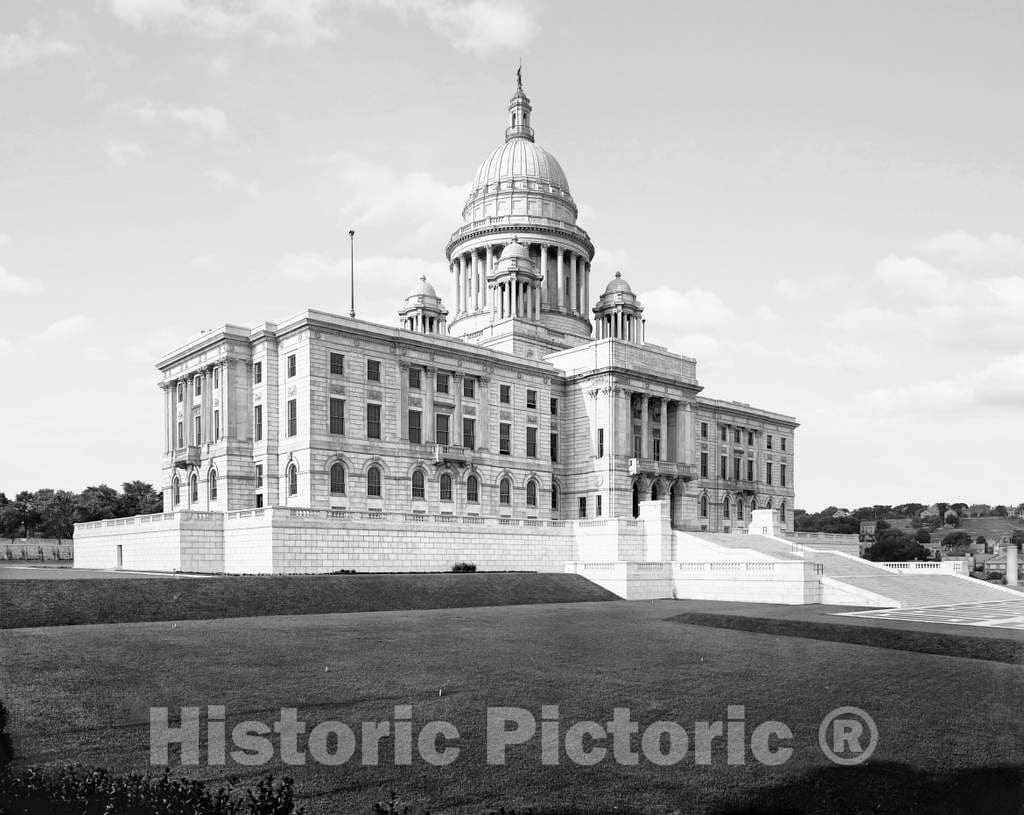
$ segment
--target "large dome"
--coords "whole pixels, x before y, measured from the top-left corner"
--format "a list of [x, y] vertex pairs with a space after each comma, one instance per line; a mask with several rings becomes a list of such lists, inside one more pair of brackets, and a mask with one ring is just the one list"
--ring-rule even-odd
[[493, 151], [481, 164], [475, 175], [473, 183], [473, 193], [481, 192], [490, 185], [497, 185], [503, 182], [525, 182], [531, 186], [535, 183], [543, 188], [554, 187], [560, 192], [569, 195], [569, 187], [564, 171], [554, 156], [534, 142], [522, 137], [516, 137], [508, 140]]

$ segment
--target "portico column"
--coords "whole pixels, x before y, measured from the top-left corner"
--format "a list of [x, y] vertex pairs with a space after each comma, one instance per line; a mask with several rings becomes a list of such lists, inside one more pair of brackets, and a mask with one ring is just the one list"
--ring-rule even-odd
[[619, 454], [629, 458], [633, 458], [632, 440], [633, 434], [632, 395], [629, 390], [623, 389], [621, 395], [623, 401], [620, 407], [620, 415], [621, 419], [619, 437]]
[[424, 442], [433, 445], [434, 443], [434, 393], [436, 385], [436, 367], [425, 367], [425, 373], [424, 394], [424, 413], [422, 425], [424, 430]]
[[221, 385], [221, 423], [222, 435], [226, 440], [230, 440], [232, 431], [233, 424], [231, 415], [232, 407], [230, 385], [230, 373], [232, 360], [228, 359], [222, 366], [220, 383]]
[[1015, 586], [1018, 584], [1018, 554], [1016, 544], [1011, 540], [1005, 545], [1006, 561], [1006, 583], [1008, 587]]
[[457, 315], [462, 313], [462, 285], [464, 257], [461, 253], [457, 259], [455, 273], [455, 311]]
[[565, 294], [563, 257], [564, 251], [561, 247], [556, 247], [556, 271], [557, 277], [556, 281], [557, 301], [557, 305], [560, 311], [565, 311], [566, 307], [565, 300]]
[[649, 437], [650, 433], [649, 420], [649, 396], [645, 393], [640, 394], [641, 414], [641, 459], [650, 459], [650, 448]]
[[548, 308], [550, 293], [549, 291], [550, 281], [548, 273], [547, 256], [548, 252], [548, 244], [541, 243], [540, 245], [540, 268], [542, 280], [541, 285], [541, 308]]
[[484, 450], [488, 449], [489, 437], [489, 402], [490, 398], [489, 387], [490, 378], [485, 376], [478, 377], [479, 399], [479, 407], [476, 425], [477, 439], [477, 448]]
[[465, 443], [463, 436], [463, 373], [456, 373], [452, 375], [453, 386], [455, 389], [455, 401], [454, 420], [455, 426], [450, 434], [453, 443], [463, 447]]
[[661, 397], [660, 404], [660, 457], [662, 461], [670, 460], [668, 453], [669, 446], [668, 425], [668, 400]]

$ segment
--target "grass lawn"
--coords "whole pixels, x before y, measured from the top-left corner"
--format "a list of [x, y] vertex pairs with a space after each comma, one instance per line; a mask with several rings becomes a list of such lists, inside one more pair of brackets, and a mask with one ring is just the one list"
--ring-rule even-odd
[[161, 577], [127, 581], [116, 578], [85, 580], [42, 579], [0, 582], [0, 628], [261, 616], [512, 605], [518, 604], [615, 600], [615, 595], [578, 575], [523, 573], [427, 573], [282, 576], [219, 576], [203, 578]]
[[[278, 758], [266, 767], [177, 768], [175, 772], [216, 780], [235, 773], [246, 780], [268, 770], [293, 775], [308, 812], [366, 812], [392, 788], [417, 811], [474, 813], [499, 805], [580, 812], [818, 812], [1019, 812], [1022, 786], [1024, 666], [683, 624], [671, 620], [681, 609], [672, 600], [655, 603], [610, 602], [213, 620], [10, 630], [0, 632], [0, 692], [10, 708], [14, 745], [24, 763], [80, 762], [122, 772], [148, 770], [148, 707], [226, 705], [228, 728], [247, 718], [274, 723], [281, 707], [295, 707], [310, 726], [329, 719], [351, 723], [394, 719], [394, 705], [412, 704], [415, 724], [442, 718], [458, 726], [462, 753], [454, 763], [439, 769], [416, 759], [410, 767], [395, 767], [386, 748], [380, 766], [284, 766]], [[526, 707], [540, 720], [540, 705], [559, 705], [563, 727], [580, 720], [608, 721], [614, 707], [627, 707], [642, 728], [657, 720], [677, 721], [692, 735], [695, 720], [725, 720], [727, 705], [743, 705], [749, 726], [774, 718], [793, 730], [793, 757], [782, 766], [727, 766], [724, 749], [716, 742], [712, 766], [695, 766], [692, 751], [677, 766], [620, 766], [609, 757], [595, 767], [541, 765], [538, 741], [510, 750], [507, 767], [484, 763], [487, 706]], [[817, 739], [819, 723], [830, 710], [848, 704], [871, 714], [881, 734], [877, 750], [865, 766], [836, 768], [823, 757]]]

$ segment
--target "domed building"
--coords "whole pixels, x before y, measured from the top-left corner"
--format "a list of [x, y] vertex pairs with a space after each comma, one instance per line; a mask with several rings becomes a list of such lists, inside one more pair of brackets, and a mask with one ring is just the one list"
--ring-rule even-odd
[[[450, 333], [475, 343], [534, 356], [586, 342], [593, 335], [590, 319], [590, 271], [595, 249], [586, 231], [577, 225], [577, 211], [564, 170], [554, 156], [536, 143], [531, 121], [532, 107], [517, 75], [517, 85], [509, 103], [504, 143], [495, 148], [478, 167], [462, 214], [463, 224], [454, 231], [446, 248], [452, 280], [451, 294], [454, 316], [450, 323]], [[503, 283], [496, 289], [492, 284], [493, 272], [504, 247], [514, 240], [521, 245], [532, 266], [531, 278]], [[511, 296], [521, 305], [507, 309], [493, 299]]]
[[564, 168], [535, 139], [531, 105], [518, 77], [508, 108], [504, 139], [478, 166], [457, 227], [444, 248], [451, 286], [444, 300], [425, 276], [414, 281], [391, 326], [323, 310], [310, 309], [279, 322], [250, 326], [226, 325], [194, 337], [162, 358], [164, 513], [137, 521], [78, 525], [75, 566], [214, 572], [433, 571], [463, 560], [485, 570], [582, 571], [626, 596], [689, 596], [676, 560], [715, 560], [720, 547], [700, 534], [744, 530], [757, 514], [760, 529], [792, 530], [794, 418], [703, 395], [695, 360], [648, 341], [642, 303], [621, 272], [590, 291], [594, 245], [581, 225]]

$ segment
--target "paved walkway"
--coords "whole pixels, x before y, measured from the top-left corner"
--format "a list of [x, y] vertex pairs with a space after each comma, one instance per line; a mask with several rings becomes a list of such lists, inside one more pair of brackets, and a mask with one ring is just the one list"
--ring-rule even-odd
[[990, 601], [975, 603], [940, 605], [916, 608], [882, 609], [865, 611], [843, 612], [836, 616], [858, 617], [873, 619], [896, 620], [923, 623], [933, 623], [992, 628], [1004, 628], [1024, 631], [1024, 598], [1016, 599], [1011, 597], [1005, 600]]
[[109, 569], [75, 569], [68, 566], [46, 565], [26, 565], [4, 563], [0, 565], [0, 581], [26, 579], [63, 580], [104, 579], [134, 579], [156, 577], [206, 578], [215, 575], [158, 572], [150, 572]]

